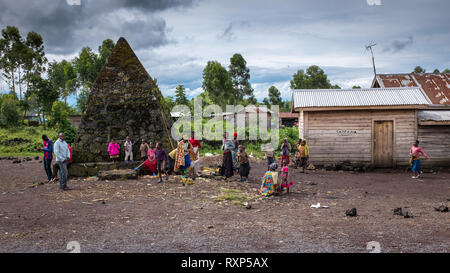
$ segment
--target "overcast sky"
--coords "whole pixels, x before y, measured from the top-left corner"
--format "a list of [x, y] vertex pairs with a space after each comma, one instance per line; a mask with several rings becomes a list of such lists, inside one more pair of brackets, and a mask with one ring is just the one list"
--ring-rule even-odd
[[101, 41], [107, 38], [115, 40], [122, 36], [126, 38], [152, 77], [157, 78], [164, 95], [173, 95], [176, 85], [183, 84], [188, 90], [188, 95], [193, 96], [202, 92], [202, 71], [208, 60], [216, 60], [228, 67], [230, 57], [235, 53], [241, 53], [247, 61], [251, 74], [251, 83], [259, 100], [267, 96], [267, 88], [273, 84], [281, 90], [283, 98], [289, 98], [289, 82], [296, 71], [315, 64], [324, 69], [332, 83], [345, 88], [355, 85], [369, 87], [373, 76], [370, 55], [364, 48], [371, 40], [378, 44], [374, 48], [375, 59], [378, 73], [390, 73], [411, 72], [416, 65], [420, 65], [430, 72], [435, 69], [450, 68], [450, 0], [279, 0], [275, 1], [255, 0], [158, 0], [144, 1], [122, 0], [0, 0], [0, 25], [2, 29], [7, 25], [17, 25], [24, 35], [29, 31], [33, 30], [43, 35], [47, 55], [50, 60], [74, 57], [85, 45], [96, 50]]

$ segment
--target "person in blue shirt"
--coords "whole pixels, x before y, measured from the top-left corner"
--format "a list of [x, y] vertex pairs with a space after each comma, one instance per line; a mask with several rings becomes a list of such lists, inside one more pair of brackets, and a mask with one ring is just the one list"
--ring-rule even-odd
[[48, 178], [47, 183], [51, 181], [52, 179], [51, 163], [53, 158], [53, 145], [52, 140], [51, 140], [46, 136], [48, 135], [42, 135], [43, 143], [43, 147], [40, 148], [41, 151], [43, 151], [43, 158], [44, 168]]

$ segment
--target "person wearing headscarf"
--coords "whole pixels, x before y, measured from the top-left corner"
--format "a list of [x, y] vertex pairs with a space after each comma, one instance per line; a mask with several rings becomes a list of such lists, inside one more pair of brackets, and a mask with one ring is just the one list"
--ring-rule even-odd
[[177, 150], [175, 158], [175, 162], [174, 171], [176, 172], [180, 170], [184, 171], [186, 173], [188, 172], [191, 165], [191, 162], [193, 162], [197, 160], [196, 154], [194, 152], [192, 144], [190, 143], [187, 135], [184, 135], [182, 139], [178, 144], [177, 146]]
[[259, 193], [263, 196], [270, 196], [280, 191], [280, 186], [278, 182], [278, 173], [276, 172], [277, 168], [278, 167], [276, 163], [272, 163], [269, 167], [269, 169], [264, 175], [262, 179], [262, 182]]
[[234, 132], [233, 137], [233, 145], [234, 149], [231, 150], [231, 152], [233, 163], [233, 172], [239, 172], [240, 165], [237, 156], [239, 144], [239, 142], [237, 139], [237, 134], [238, 133]]
[[234, 150], [234, 145], [232, 140], [227, 139], [227, 134], [225, 131], [224, 136], [224, 138], [222, 144], [223, 158], [222, 162], [222, 166], [220, 170], [220, 175], [228, 178], [233, 176], [233, 165], [232, 150]]

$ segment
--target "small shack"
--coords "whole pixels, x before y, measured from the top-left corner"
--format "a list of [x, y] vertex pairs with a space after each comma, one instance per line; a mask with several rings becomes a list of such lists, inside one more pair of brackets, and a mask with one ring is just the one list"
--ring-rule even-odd
[[284, 112], [279, 112], [279, 115], [280, 127], [293, 127], [298, 125], [298, 117], [299, 117], [298, 113]]
[[352, 162], [370, 163], [377, 167], [394, 167], [408, 164], [410, 147], [418, 135], [418, 117], [419, 109], [425, 109], [430, 103], [429, 99], [420, 88], [382, 88], [360, 89], [326, 89], [304, 90], [293, 90], [292, 99], [292, 111], [299, 113], [299, 137], [307, 140], [310, 152], [310, 161], [319, 165], [348, 161]]
[[420, 145], [430, 158], [430, 160], [423, 161], [423, 166], [434, 167], [450, 167], [450, 161], [450, 107], [441, 107], [431, 106], [424, 110], [420, 110], [418, 113], [418, 138], [420, 142]]

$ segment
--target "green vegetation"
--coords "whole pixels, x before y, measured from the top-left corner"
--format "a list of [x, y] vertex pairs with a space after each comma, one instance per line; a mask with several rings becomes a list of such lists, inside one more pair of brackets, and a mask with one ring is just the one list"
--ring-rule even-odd
[[230, 201], [234, 204], [239, 205], [244, 205], [244, 203], [253, 200], [252, 196], [246, 193], [243, 193], [241, 190], [237, 189], [232, 189], [221, 187], [220, 188], [220, 192], [219, 196], [215, 197], [213, 200], [217, 202]]
[[24, 127], [20, 127], [0, 128], [0, 156], [42, 156], [42, 152], [38, 151], [38, 147], [42, 147], [42, 135], [45, 134], [51, 139], [55, 141], [57, 137], [57, 132], [53, 129], [49, 129], [45, 130], [43, 126], [35, 127]]

